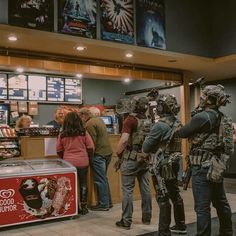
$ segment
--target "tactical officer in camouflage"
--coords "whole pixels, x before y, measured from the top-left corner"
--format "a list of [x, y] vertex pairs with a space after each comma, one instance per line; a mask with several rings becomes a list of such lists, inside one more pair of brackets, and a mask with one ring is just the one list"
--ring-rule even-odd
[[226, 168], [225, 164], [229, 156], [233, 151], [231, 143], [233, 133], [232, 130], [232, 125], [225, 115], [219, 111], [219, 107], [224, 106], [229, 102], [229, 96], [225, 94], [224, 87], [220, 85], [208, 85], [203, 90], [200, 99], [199, 112], [194, 115], [188, 124], [181, 128], [177, 133], [181, 138], [189, 138], [191, 143], [191, 147], [189, 155], [189, 160], [192, 167], [192, 188], [194, 197], [195, 209], [197, 216], [197, 236], [211, 236], [211, 202], [216, 209], [220, 224], [219, 235], [222, 236], [232, 236], [233, 234], [232, 228], [231, 211], [224, 189], [223, 182], [223, 172]]
[[[160, 209], [159, 218], [159, 223], [158, 236], [167, 236], [171, 235], [171, 232], [186, 234], [185, 216], [183, 200], [179, 193], [178, 182], [177, 178], [179, 169], [179, 161], [181, 157], [181, 146], [180, 139], [176, 138], [174, 134], [177, 128], [182, 125], [176, 117], [181, 107], [177, 103], [175, 96], [167, 94], [164, 95], [160, 94], [156, 100], [156, 113], [160, 118], [157, 123], [155, 123], [147, 137], [146, 137], [142, 147], [144, 153], [156, 153], [154, 159], [158, 164], [153, 166], [153, 181], [155, 189], [157, 193], [157, 201]], [[174, 208], [174, 216], [176, 225], [170, 228], [171, 218], [171, 207], [169, 199], [172, 201]], [[159, 174], [161, 179], [158, 184], [157, 174]], [[155, 187], [155, 185], [159, 185], [159, 187]], [[163, 186], [160, 186], [161, 182]]]
[[127, 229], [131, 229], [130, 228], [132, 222], [133, 206], [133, 200], [132, 196], [135, 185], [135, 180], [137, 176], [142, 200], [141, 206], [142, 208], [142, 220], [143, 224], [150, 224], [151, 218], [152, 207], [152, 203], [150, 187], [148, 170], [146, 162], [143, 161], [143, 154], [141, 151], [143, 142], [147, 134], [150, 130], [151, 123], [146, 117], [145, 113], [147, 109], [148, 105], [148, 99], [144, 97], [136, 98], [136, 97], [131, 100], [129, 108], [128, 109], [132, 111], [124, 121], [122, 130], [122, 134], [118, 144], [117, 151], [117, 155], [122, 161], [120, 166], [122, 185], [123, 200], [122, 201], [122, 216], [121, 220], [116, 222], [116, 226]]

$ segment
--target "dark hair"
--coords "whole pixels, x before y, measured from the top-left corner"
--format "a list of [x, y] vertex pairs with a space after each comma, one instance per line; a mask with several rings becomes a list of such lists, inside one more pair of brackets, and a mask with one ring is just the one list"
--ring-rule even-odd
[[62, 128], [61, 135], [62, 139], [63, 137], [80, 136], [85, 136], [85, 129], [83, 125], [83, 123], [81, 119], [77, 113], [75, 112], [69, 112], [65, 117]]

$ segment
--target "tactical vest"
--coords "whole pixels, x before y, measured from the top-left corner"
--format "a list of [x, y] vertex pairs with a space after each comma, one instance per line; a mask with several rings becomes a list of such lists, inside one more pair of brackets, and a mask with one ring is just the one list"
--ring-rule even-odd
[[[174, 133], [173, 137], [172, 137], [167, 146], [166, 148], [166, 144], [169, 139], [169, 136], [167, 136], [167, 138], [162, 140], [160, 146], [165, 149], [165, 153], [168, 155], [169, 153], [180, 152], [181, 152], [181, 139]], [[162, 118], [158, 121], [161, 122], [166, 123], [170, 128], [169, 134], [171, 135], [173, 129], [177, 130], [179, 128], [182, 126], [180, 122], [177, 120], [174, 121], [168, 117], [163, 117], [165, 118]], [[173, 127], [174, 126], [176, 127]]]
[[[208, 109], [208, 111], [215, 113], [217, 120], [216, 124], [212, 124], [211, 129], [203, 133], [198, 133], [192, 140], [192, 145], [190, 155], [190, 160], [191, 164], [196, 165], [200, 165], [204, 162], [211, 159], [213, 156], [221, 159], [221, 155], [224, 154], [228, 156], [232, 155], [234, 147], [233, 138], [233, 131], [232, 120], [219, 111], [218, 112], [212, 109]], [[227, 160], [221, 160], [226, 163]]]
[[128, 144], [126, 149], [124, 150], [123, 155], [124, 160], [131, 160], [136, 161], [138, 156], [138, 153], [141, 153], [142, 149], [142, 145], [152, 126], [152, 124], [150, 120], [146, 119], [140, 119], [135, 116], [137, 115], [131, 115], [136, 118], [138, 122], [137, 128], [135, 132], [133, 132], [128, 141]]
[[[177, 120], [173, 120], [172, 117], [164, 117], [159, 120], [159, 122], [163, 122], [167, 124], [170, 128], [167, 135], [162, 139], [160, 147], [162, 149], [157, 149], [159, 150], [163, 150], [163, 157], [159, 162], [159, 170], [161, 177], [165, 179], [166, 180], [171, 180], [177, 178], [177, 176], [179, 168], [179, 160], [182, 159], [181, 148], [181, 141], [179, 137], [175, 134], [177, 129], [181, 127], [181, 123]], [[159, 152], [157, 151], [156, 155]]]
[[135, 175], [144, 171], [146, 172], [148, 169], [148, 163], [144, 161], [143, 160], [140, 156], [141, 154], [142, 156], [142, 145], [144, 141], [146, 136], [147, 136], [151, 129], [152, 125], [151, 121], [147, 119], [140, 119], [135, 116], [135, 115], [131, 115], [137, 119], [138, 123], [136, 131], [130, 136], [127, 147], [124, 151], [123, 154], [123, 159], [125, 160], [129, 160], [134, 161], [139, 164], [133, 166], [135, 167], [132, 169], [128, 168], [128, 170], [125, 165], [121, 165], [121, 171], [122, 175]]
[[140, 150], [141, 152], [141, 148], [146, 136], [148, 135], [151, 129], [152, 125], [151, 121], [148, 119], [140, 119], [135, 116], [138, 122], [137, 128], [135, 132], [133, 132], [129, 141], [129, 143], [132, 149], [135, 148], [139, 147], [140, 148], [139, 152]]

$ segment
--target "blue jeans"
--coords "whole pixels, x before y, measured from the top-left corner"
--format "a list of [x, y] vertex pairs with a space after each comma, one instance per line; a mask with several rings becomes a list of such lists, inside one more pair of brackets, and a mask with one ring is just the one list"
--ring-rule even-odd
[[211, 236], [211, 219], [210, 206], [211, 202], [216, 209], [219, 220], [220, 226], [219, 232], [221, 236], [231, 236], [233, 235], [231, 215], [232, 215], [230, 207], [225, 194], [223, 183], [215, 183], [207, 181], [207, 176], [208, 168], [200, 166], [192, 166], [192, 187], [194, 199], [195, 207], [195, 211], [197, 214], [197, 236]]
[[98, 203], [101, 207], [108, 208], [112, 203], [110, 189], [108, 180], [107, 175], [108, 166], [109, 166], [111, 159], [111, 155], [106, 156], [102, 156], [98, 155], [95, 154], [91, 161], [91, 166], [93, 171], [94, 183], [97, 193]]

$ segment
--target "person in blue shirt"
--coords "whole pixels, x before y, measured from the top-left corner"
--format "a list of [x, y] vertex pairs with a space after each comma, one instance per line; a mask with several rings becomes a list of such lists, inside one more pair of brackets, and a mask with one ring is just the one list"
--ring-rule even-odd
[[61, 107], [58, 107], [55, 111], [54, 116], [54, 120], [51, 121], [46, 124], [49, 125], [50, 125], [54, 127], [55, 128], [61, 128], [62, 125], [64, 120], [65, 114], [64, 108], [63, 110]]

